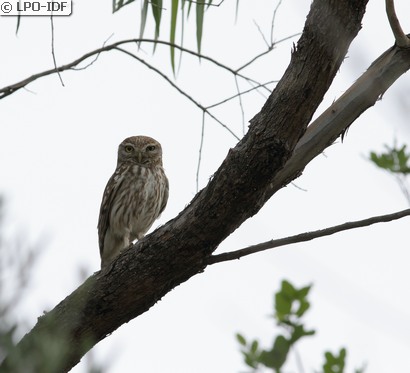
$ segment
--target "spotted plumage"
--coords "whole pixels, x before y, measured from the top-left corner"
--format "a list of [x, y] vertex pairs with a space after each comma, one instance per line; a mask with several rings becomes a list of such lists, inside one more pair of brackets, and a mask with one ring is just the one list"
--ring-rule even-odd
[[165, 208], [167, 203], [169, 188], [168, 180], [164, 172], [162, 162], [162, 147], [156, 140], [146, 136], [134, 136], [126, 139], [119, 145], [117, 165], [116, 170], [109, 180], [105, 189], [101, 205], [98, 226], [99, 244], [101, 259], [101, 268], [103, 269], [117, 257], [122, 250], [130, 245], [134, 240], [142, 238]]

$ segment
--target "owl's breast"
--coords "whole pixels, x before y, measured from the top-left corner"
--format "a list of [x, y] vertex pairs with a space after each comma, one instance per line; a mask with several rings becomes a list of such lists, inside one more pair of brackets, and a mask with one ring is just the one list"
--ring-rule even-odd
[[164, 187], [158, 174], [150, 169], [143, 167], [139, 167], [142, 169], [135, 172], [136, 176], [131, 186], [133, 198], [131, 198], [130, 215], [129, 225], [131, 232], [131, 240], [139, 239], [145, 235], [159, 215], [162, 202], [163, 190]]

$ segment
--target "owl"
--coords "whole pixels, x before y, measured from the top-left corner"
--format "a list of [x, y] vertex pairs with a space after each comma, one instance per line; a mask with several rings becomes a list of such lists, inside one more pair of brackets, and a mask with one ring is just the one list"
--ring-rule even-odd
[[116, 170], [109, 180], [104, 191], [99, 215], [98, 226], [99, 245], [102, 271], [120, 254], [121, 250], [128, 247], [136, 239], [141, 239], [166, 207], [169, 193], [169, 184], [163, 168], [162, 159], [162, 149], [160, 143], [152, 138], [145, 136], [134, 136], [125, 139], [119, 146]]

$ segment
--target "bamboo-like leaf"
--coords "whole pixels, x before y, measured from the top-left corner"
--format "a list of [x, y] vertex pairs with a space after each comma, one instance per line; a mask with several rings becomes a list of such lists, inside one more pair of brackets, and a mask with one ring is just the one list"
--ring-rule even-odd
[[139, 38], [141, 39], [143, 38], [146, 22], [147, 17], [149, 0], [144, 0], [141, 10], [141, 20]]
[[21, 17], [20, 12], [17, 16], [17, 20], [16, 31], [16, 36], [18, 33], [20, 25]]
[[236, 23], [238, 18], [239, 4], [239, 0], [237, 0], [236, 4], [235, 15], [235, 21]]
[[135, 1], [136, 0], [113, 0], [113, 13], [114, 13], [126, 5], [127, 5]]
[[201, 46], [203, 27], [204, 16], [205, 6], [205, 0], [198, 0], [196, 6], [196, 25], [197, 31], [196, 29], [197, 41], [197, 45], [198, 53], [202, 52], [201, 51]]
[[[171, 44], [175, 44], [176, 27], [177, 23], [178, 7], [179, 0], [172, 0], [171, 13], [171, 23], [170, 36], [170, 40]], [[175, 75], [175, 49], [173, 45], [171, 45], [170, 48], [172, 69]]]
[[189, 1], [188, 9], [187, 16], [188, 19], [190, 12], [192, 4], [192, 1]]
[[[184, 44], [184, 40], [185, 22], [185, 4], [186, 0], [181, 0], [181, 34], [180, 45], [182, 48]], [[182, 62], [183, 54], [182, 50], [180, 50], [179, 57], [178, 71], [180, 69]]]
[[162, 0], [150, 0], [152, 11], [154, 18], [156, 26], [155, 29], [155, 39], [158, 39], [160, 33], [160, 29], [162, 10]]

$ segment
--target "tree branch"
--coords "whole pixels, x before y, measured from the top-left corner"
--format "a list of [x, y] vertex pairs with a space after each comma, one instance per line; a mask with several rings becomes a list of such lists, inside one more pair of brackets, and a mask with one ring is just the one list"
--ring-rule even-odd
[[[68, 348], [57, 349], [63, 355], [56, 357], [63, 363], [55, 372], [66, 372], [79, 362], [82, 356], [96, 344], [123, 324], [145, 312], [172, 289], [205, 269], [208, 260], [219, 244], [249, 218], [257, 213], [275, 191], [271, 186], [277, 182], [282, 170], [294, 153], [295, 148], [344, 59], [350, 44], [359, 31], [367, 0], [313, 0], [301, 38], [292, 54], [288, 68], [261, 110], [252, 120], [247, 133], [229, 153], [206, 187], [197, 194], [191, 202], [177, 217], [142, 239], [133, 247], [123, 251], [113, 264], [110, 272], [105, 274], [98, 272], [38, 321], [34, 327], [19, 343], [16, 348], [1, 364], [0, 371], [28, 361], [27, 356], [37, 356], [36, 360], [26, 369], [13, 371], [43, 371], [56, 349], [50, 349], [48, 344], [38, 343], [39, 337], [48, 336], [53, 344], [59, 342]], [[281, 187], [290, 182], [289, 178], [281, 181]]]
[[25, 87], [29, 84], [40, 78], [72, 69], [84, 61], [93, 56], [97, 56], [102, 53], [115, 49], [122, 45], [127, 44], [150, 43], [155, 43], [159, 45], [164, 45], [171, 46], [183, 52], [190, 54], [199, 58], [210, 62], [234, 75], [239, 77], [249, 82], [258, 85], [262, 85], [257, 81], [248, 77], [212, 58], [169, 42], [165, 41], [140, 38], [142, 39], [130, 39], [124, 40], [107, 45], [85, 54], [79, 58], [65, 65], [61, 65], [60, 67], [47, 70], [33, 75], [17, 83], [4, 87], [0, 89], [0, 100], [14, 93], [20, 89]]
[[390, 26], [392, 30], [396, 41], [396, 45], [401, 48], [409, 48], [410, 46], [410, 40], [403, 31], [395, 11], [394, 0], [386, 0], [386, 11], [390, 25]]
[[395, 213], [367, 218], [367, 219], [350, 222], [319, 230], [307, 232], [284, 238], [271, 240], [234, 251], [210, 256], [207, 262], [208, 265], [242, 258], [242, 257], [277, 247], [312, 240], [317, 238], [331, 235], [343, 231], [367, 226], [378, 223], [393, 221], [410, 215], [410, 209], [406, 209]]
[[344, 135], [351, 124], [368, 108], [374, 105], [397, 79], [410, 69], [410, 49], [405, 49], [393, 46], [376, 59], [362, 76], [337, 100], [314, 121], [310, 125], [296, 146], [292, 156], [269, 187], [269, 193], [273, 193], [281, 188], [290, 181], [301, 175], [306, 165], [339, 137]]
[[128, 55], [137, 60], [146, 66], [150, 69], [154, 71], [164, 79], [174, 88], [181, 94], [193, 103], [200, 109], [218, 123], [225, 129], [229, 132], [239, 141], [239, 137], [226, 125], [211, 113], [207, 108], [202, 105], [197, 101], [190, 95], [183, 90], [177, 85], [167, 76], [158, 69], [153, 66], [144, 60], [132, 53], [122, 48], [117, 47], [114, 49], [120, 51], [123, 53]]

